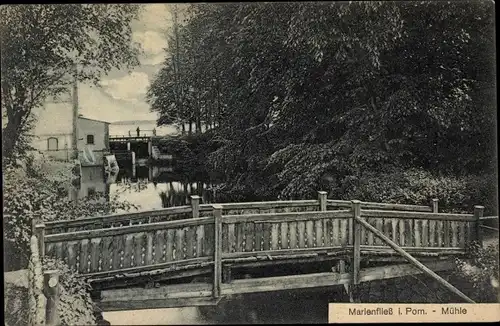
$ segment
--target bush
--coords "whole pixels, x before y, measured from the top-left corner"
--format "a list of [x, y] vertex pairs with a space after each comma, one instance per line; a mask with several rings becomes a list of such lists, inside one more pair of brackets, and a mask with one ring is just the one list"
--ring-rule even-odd
[[43, 270], [60, 270], [60, 299], [58, 307], [58, 312], [61, 323], [61, 325], [96, 325], [96, 319], [94, 313], [95, 307], [90, 295], [91, 287], [85, 280], [77, 277], [75, 272], [68, 267], [63, 261], [46, 257], [45, 256], [43, 264]]
[[423, 205], [430, 205], [432, 198], [438, 198], [440, 211], [445, 212], [468, 213], [472, 212], [474, 205], [485, 205], [485, 214], [495, 214], [497, 210], [496, 193], [496, 183], [493, 176], [488, 175], [480, 176], [436, 176], [430, 172], [418, 169], [396, 170], [386, 172], [365, 172], [358, 177], [354, 176], [349, 176], [343, 179], [341, 186], [336, 193], [340, 198], [348, 200], [356, 199], [366, 201]]
[[[116, 197], [110, 198], [109, 202], [103, 199], [103, 195], [99, 194], [72, 202], [67, 195], [67, 191], [71, 176], [69, 165], [63, 165], [59, 162], [53, 162], [49, 160], [27, 160], [25, 167], [7, 166], [4, 172], [4, 205], [3, 210], [4, 236], [10, 256], [21, 258], [11, 263], [7, 260], [7, 270], [23, 268], [27, 261], [32, 221], [55, 221], [110, 214], [120, 210], [128, 211], [137, 207], [125, 201], [118, 201]], [[21, 266], [17, 266], [19, 262], [22, 262]]]
[[456, 267], [454, 271], [454, 275], [457, 280], [457, 284], [469, 284], [470, 289], [467, 294], [474, 300], [481, 303], [490, 302], [499, 302], [500, 298], [499, 285], [499, 245], [497, 240], [496, 244], [491, 244], [484, 248], [476, 244], [469, 247], [469, 254], [470, 260], [456, 259]]

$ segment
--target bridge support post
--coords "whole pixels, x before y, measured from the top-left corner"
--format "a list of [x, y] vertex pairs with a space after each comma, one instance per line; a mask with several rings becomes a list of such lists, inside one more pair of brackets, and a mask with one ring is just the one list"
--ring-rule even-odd
[[318, 191], [318, 197], [320, 209], [318, 210], [322, 211], [326, 211], [327, 209], [327, 192], [325, 191]]
[[221, 293], [222, 273], [222, 205], [213, 205], [214, 225], [214, 268], [213, 291], [213, 298], [219, 298]]
[[58, 305], [59, 301], [59, 270], [53, 270], [44, 272], [44, 294], [47, 298], [46, 305], [46, 326], [54, 326], [59, 325], [59, 318], [57, 310]]
[[484, 206], [481, 206], [477, 205], [475, 206], [474, 207], [475, 227], [475, 237], [480, 246], [483, 247], [482, 231], [481, 224], [481, 218], [483, 217], [484, 211]]
[[351, 270], [352, 276], [351, 280], [350, 293], [350, 298], [352, 298], [352, 302], [360, 302], [359, 294], [360, 274], [359, 276], [360, 268], [360, 262], [361, 258], [360, 256], [361, 234], [361, 225], [356, 220], [361, 217], [361, 202], [358, 200], [352, 200], [353, 221], [352, 226], [353, 228], [352, 232], [353, 236], [353, 256]]
[[199, 218], [199, 212], [200, 196], [196, 195], [192, 195], [191, 198], [192, 216], [194, 218]]
[[45, 254], [45, 239], [44, 241], [45, 233], [45, 224], [41, 223], [42, 224], [37, 224], [35, 227], [35, 234], [38, 240], [39, 253], [40, 259], [44, 260], [43, 259]]

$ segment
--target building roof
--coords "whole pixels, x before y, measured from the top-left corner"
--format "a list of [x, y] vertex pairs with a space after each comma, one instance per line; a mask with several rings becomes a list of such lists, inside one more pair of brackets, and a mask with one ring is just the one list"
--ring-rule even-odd
[[104, 123], [108, 124], [112, 124], [111, 123], [106, 121], [94, 119], [87, 118], [82, 116], [83, 115], [79, 115], [79, 117], [77, 118], [82, 119], [93, 121]]

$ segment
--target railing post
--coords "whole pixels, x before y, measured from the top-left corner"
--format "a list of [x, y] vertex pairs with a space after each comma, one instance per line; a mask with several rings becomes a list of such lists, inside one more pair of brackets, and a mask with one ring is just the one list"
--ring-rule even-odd
[[325, 191], [318, 191], [318, 199], [319, 201], [320, 211], [326, 211], [327, 209], [327, 192]]
[[199, 218], [199, 212], [200, 196], [194, 195], [192, 195], [191, 198], [192, 216], [194, 218]]
[[220, 297], [221, 292], [222, 272], [222, 217], [222, 205], [213, 205], [214, 223], [214, 269], [213, 292], [213, 297], [216, 298]]
[[51, 270], [44, 272], [44, 294], [47, 298], [46, 305], [46, 326], [55, 326], [60, 324], [57, 309], [59, 301], [59, 270]]
[[474, 207], [475, 229], [475, 237], [481, 247], [483, 246], [482, 232], [481, 227], [481, 217], [483, 217], [484, 211], [484, 206], [481, 206], [477, 205], [475, 206]]
[[37, 238], [38, 242], [39, 252], [40, 260], [41, 258], [42, 262], [45, 254], [45, 244], [44, 240], [45, 234], [45, 224], [41, 223], [42, 224], [36, 224], [35, 229], [35, 234]]
[[439, 200], [435, 198], [433, 199], [432, 200], [432, 207], [433, 213], [437, 213], [439, 212], [438, 208], [438, 204]]
[[351, 230], [353, 233], [353, 256], [351, 272], [352, 272], [351, 287], [351, 291], [354, 302], [359, 302], [359, 283], [360, 259], [361, 231], [361, 225], [357, 222], [357, 218], [361, 217], [361, 202], [358, 200], [352, 200], [353, 222], [353, 230]]

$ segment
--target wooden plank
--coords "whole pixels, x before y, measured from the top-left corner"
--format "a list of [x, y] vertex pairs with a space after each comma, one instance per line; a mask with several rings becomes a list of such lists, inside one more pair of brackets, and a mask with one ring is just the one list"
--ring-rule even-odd
[[271, 245], [271, 227], [272, 227], [270, 223], [263, 223], [263, 250], [269, 250]]
[[72, 241], [67, 243], [68, 259], [68, 264], [69, 268], [75, 271], [77, 271], [77, 259], [76, 254], [78, 242], [76, 241]]
[[88, 263], [89, 257], [88, 259], [89, 253], [89, 239], [85, 239], [80, 241], [80, 248], [79, 273], [88, 273]]
[[205, 231], [205, 240], [206, 240], [204, 248], [205, 248], [205, 256], [212, 256], [213, 254], [213, 250], [214, 246], [213, 241], [214, 243], [214, 225], [204, 225]]
[[397, 242], [400, 246], [404, 246], [406, 245], [405, 232], [405, 221], [404, 219], [400, 219], [398, 222], [399, 226], [399, 241]]
[[[361, 236], [361, 225], [357, 222], [360, 220], [361, 212], [361, 205], [360, 201], [355, 200], [352, 201], [353, 221], [354, 230], [353, 235], [353, 254], [351, 271], [352, 275], [352, 282], [354, 288], [360, 283], [360, 264], [361, 258], [360, 254]], [[353, 301], [357, 301], [356, 297]]]
[[243, 248], [244, 238], [244, 232], [243, 223], [235, 223], [236, 238], [235, 249], [236, 252], [243, 252], [244, 246]]
[[422, 220], [422, 227], [421, 225], [422, 233], [422, 246], [429, 246], [429, 221], [425, 220]]
[[133, 267], [132, 263], [133, 247], [133, 234], [129, 234], [125, 236], [125, 248], [123, 258], [124, 258], [123, 263], [123, 267]]
[[235, 225], [234, 223], [230, 223], [229, 225], [228, 223], [228, 245], [229, 245], [227, 253], [228, 252], [234, 252], [235, 243], [236, 239], [235, 232]]
[[278, 222], [301, 221], [308, 221], [321, 220], [327, 218], [347, 218], [351, 214], [349, 210], [338, 210], [336, 211], [327, 211], [323, 212], [317, 211], [295, 212], [278, 213], [270, 214], [254, 214], [232, 215], [223, 215], [223, 223], [254, 222], [273, 222], [280, 223]]
[[99, 260], [100, 262], [101, 246], [101, 241], [100, 237], [95, 239], [91, 239], [91, 246], [90, 250], [91, 254], [90, 260], [90, 264], [89, 268], [90, 272], [96, 272], [100, 271], [100, 265]]
[[444, 242], [443, 231], [444, 233], [443, 226], [443, 221], [437, 221], [437, 245], [438, 247], [442, 247], [444, 246]]
[[398, 226], [399, 224], [399, 220], [393, 218], [391, 219], [392, 233], [392, 239], [394, 242], [398, 242], [399, 240], [399, 234], [398, 230], [399, 230]]
[[378, 237], [382, 239], [382, 240], [416, 267], [425, 273], [433, 278], [439, 283], [445, 287], [452, 292], [458, 295], [466, 301], [470, 303], [475, 303], [475, 302], [456, 288], [427, 267], [419, 262], [419, 261], [407, 253], [399, 246], [386, 237], [379, 231], [374, 228], [365, 221], [358, 217], [355, 217], [357, 222], [372, 232]]
[[352, 218], [350, 218], [346, 220], [348, 225], [347, 231], [345, 228], [344, 230], [348, 235], [348, 243], [349, 245], [353, 245], [353, 235], [354, 227]]
[[297, 237], [297, 222], [290, 222], [289, 225], [289, 245], [290, 249], [292, 249], [297, 248], [298, 244]]
[[422, 221], [420, 220], [415, 220], [414, 223], [414, 231], [415, 229], [414, 238], [414, 243], [415, 247], [419, 247], [423, 244], [421, 244], [422, 240], [421, 238], [422, 228]]
[[[333, 240], [332, 237], [332, 231], [333, 229], [332, 220], [328, 219], [324, 219], [322, 222], [323, 234], [323, 245], [327, 247], [331, 245]], [[338, 219], [337, 222], [340, 222]]]
[[97, 225], [98, 226], [107, 223], [109, 224], [121, 222], [128, 222], [125, 224], [130, 224], [130, 221], [138, 220], [146, 218], [161, 217], [167, 218], [168, 216], [173, 215], [187, 213], [191, 212], [191, 206], [178, 206], [168, 208], [144, 211], [138, 212], [118, 214], [108, 215], [93, 217], [88, 217], [72, 220], [63, 220], [48, 222], [44, 223], [47, 229], [68, 228], [75, 228], [85, 226]]
[[123, 268], [119, 270], [94, 273], [82, 274], [82, 277], [88, 278], [94, 282], [103, 282], [106, 278], [109, 280], [115, 280], [119, 278], [123, 279], [126, 278], [134, 278], [140, 276], [144, 276], [151, 277], [155, 275], [161, 275], [165, 273], [178, 272], [174, 275], [168, 276], [174, 279], [176, 275], [186, 275], [190, 273], [179, 273], [180, 271], [192, 269], [201, 269], [205, 267], [213, 265], [213, 257], [200, 257], [198, 258], [187, 259], [182, 261], [171, 261], [152, 265]]
[[261, 223], [255, 223], [255, 250], [258, 251], [262, 250], [263, 231], [263, 224]]
[[221, 245], [222, 237], [222, 207], [219, 205], [214, 205], [214, 226], [215, 230], [214, 239], [214, 275], [212, 292], [212, 296], [216, 298], [220, 297], [221, 293], [222, 273], [222, 243]]
[[430, 220], [429, 223], [429, 245], [430, 247], [434, 247], [436, 245], [437, 241], [437, 221], [433, 220]]
[[205, 218], [192, 219], [194, 218], [188, 219], [156, 223], [137, 225], [103, 229], [91, 230], [87, 230], [75, 232], [49, 235], [45, 237], [46, 242], [51, 242], [70, 241], [98, 237], [102, 237], [114, 235], [122, 235], [143, 232], [147, 232], [171, 228], [182, 228], [190, 226], [195, 226], [205, 224], [213, 224], [213, 217], [203, 217]]
[[[386, 203], [366, 202], [361, 202], [361, 209], [374, 209], [397, 210], [405, 211], [426, 212], [432, 212], [432, 207], [428, 206], [417, 205], [397, 204]], [[351, 208], [351, 202], [342, 200], [327, 200], [327, 206], [334, 207], [342, 207]]]
[[459, 231], [458, 229], [459, 239], [459, 246], [463, 248], [465, 247], [466, 243], [466, 222], [462, 222], [458, 224]]
[[349, 224], [349, 220], [347, 219], [344, 219], [340, 220], [340, 226], [338, 235], [334, 233], [333, 237], [339, 237], [341, 242], [341, 245], [347, 245], [352, 242], [349, 241], [350, 233]]
[[408, 220], [409, 219], [420, 219], [437, 220], [444, 221], [442, 220], [453, 221], [470, 221], [474, 220], [474, 216], [471, 214], [460, 214], [438, 213], [424, 213], [418, 212], [396, 211], [372, 210], [361, 210], [361, 213], [364, 218], [371, 217], [384, 217], [402, 219]]
[[271, 245], [270, 249], [273, 250], [277, 250], [278, 248], [278, 243], [280, 230], [279, 229], [280, 224], [272, 224], [271, 227]]
[[166, 231], [165, 248], [165, 260], [163, 261], [167, 262], [174, 261], [175, 259], [174, 255], [175, 243], [175, 239], [176, 233], [174, 229], [169, 229]]
[[[374, 245], [374, 238], [372, 233], [368, 232], [367, 233], [367, 237], [362, 239], [366, 239], [368, 245]], [[373, 225], [376, 219], [372, 218], [368, 219], [367, 218], [367, 222], [371, 224], [369, 225]], [[363, 232], [365, 230], [362, 230], [362, 234]]]
[[[375, 224], [377, 229], [383, 231], [384, 231], [383, 219], [382, 218], [379, 218], [375, 219]], [[382, 243], [379, 239], [375, 238], [374, 243], [374, 244], [379, 245], [383, 244]]]
[[228, 224], [225, 224], [225, 222], [222, 226], [222, 251], [224, 252], [228, 252], [229, 245], [228, 232]]
[[224, 254], [223, 257], [224, 262], [233, 262], [237, 261], [242, 258], [246, 258], [240, 261], [245, 261], [268, 260], [270, 256], [273, 260], [276, 257], [292, 257], [295, 255], [302, 257], [307, 256], [312, 256], [316, 257], [319, 255], [327, 255], [331, 254], [332, 256], [337, 253], [342, 254], [347, 254], [351, 251], [342, 246], [331, 247], [313, 248], [298, 248], [282, 250], [271, 250], [255, 252], [234, 253], [228, 254]]
[[153, 299], [145, 299], [137, 300], [139, 299], [113, 301], [97, 302], [97, 306], [103, 311], [107, 312], [120, 311], [125, 311], [145, 309], [157, 309], [176, 308], [191, 307], [212, 306], [216, 306], [221, 299], [208, 298], [204, 297], [195, 297], [191, 298], [175, 298]]
[[[323, 222], [326, 220], [319, 220], [314, 222], [315, 224], [315, 241], [314, 246], [317, 247], [322, 247], [323, 245]], [[325, 204], [326, 206], [326, 202], [325, 200]]]
[[177, 260], [183, 260], [185, 257], [185, 228], [175, 229], [175, 235], [176, 239], [175, 244], [174, 259]]
[[457, 223], [459, 222], [451, 222], [451, 235], [452, 239], [451, 240], [451, 244], [453, 247], [458, 246], [458, 228]]
[[145, 263], [142, 265], [149, 265], [154, 264], [153, 256], [154, 248], [154, 236], [153, 232], [148, 232], [146, 235], [146, 252]]
[[[393, 220], [384, 218], [383, 220], [383, 224], [384, 234], [388, 236], [388, 237], [392, 237], [392, 221]], [[380, 245], [384, 244], [382, 242], [378, 244]]]
[[282, 249], [288, 249], [289, 247], [288, 227], [288, 223], [286, 222], [284, 222], [280, 224], [280, 233], [279, 248]]
[[454, 222], [442, 221], [443, 227], [443, 235], [444, 245], [445, 247], [449, 247], [450, 246], [451, 236], [452, 236], [450, 230], [451, 232], [451, 227], [452, 227], [450, 223], [452, 223]]
[[112, 241], [113, 263], [113, 270], [117, 270], [124, 267], [123, 260], [124, 260], [125, 244], [125, 238], [122, 236], [114, 236]]
[[[352, 276], [348, 273], [339, 273], [325, 272], [320, 273], [286, 276], [235, 280], [228, 284], [222, 284], [222, 294], [227, 295], [249, 293], [297, 289], [327, 287], [338, 285], [349, 284]], [[400, 264], [390, 266], [367, 268], [360, 271], [359, 283], [385, 279], [397, 278], [409, 275], [421, 274], [423, 272], [411, 264]], [[444, 261], [428, 263], [428, 267], [436, 271], [445, 271], [452, 268], [454, 262]]]
[[305, 222], [301, 221], [299, 222], [297, 222], [298, 242], [298, 247], [301, 248], [305, 248]]
[[314, 247], [314, 222], [312, 221], [307, 221], [305, 222], [306, 226], [306, 237], [307, 247], [310, 248]]
[[196, 240], [196, 228], [199, 226], [192, 226], [187, 228], [186, 237], [186, 258], [195, 258], [196, 256], [196, 246], [195, 248]]
[[[204, 236], [204, 226], [200, 225], [201, 226], [197, 226], [196, 235], [196, 257], [200, 257], [204, 256], [204, 249], [203, 247], [205, 234]], [[234, 229], [233, 227], [233, 231], [234, 233]]]
[[252, 223], [245, 223], [245, 251], [248, 252], [253, 251], [254, 249], [254, 241], [255, 229], [255, 225]]
[[139, 233], [134, 236], [134, 265], [137, 266], [143, 266], [144, 264], [146, 248], [145, 233]]
[[155, 248], [154, 253], [155, 251], [154, 258], [154, 263], [156, 264], [160, 263], [165, 262], [166, 246], [165, 235], [166, 237], [166, 231], [162, 230], [157, 230], [155, 233]]
[[56, 257], [59, 259], [63, 260], [63, 243], [65, 242], [59, 242], [55, 244]]

